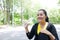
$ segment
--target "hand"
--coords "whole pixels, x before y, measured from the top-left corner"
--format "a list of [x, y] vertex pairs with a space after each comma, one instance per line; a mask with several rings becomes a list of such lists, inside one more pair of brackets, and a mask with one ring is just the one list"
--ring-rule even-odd
[[25, 22], [24, 23], [25, 28], [28, 28], [29, 24], [27, 21]]
[[51, 40], [55, 40], [55, 36], [47, 30], [45, 29], [46, 30], [41, 30], [41, 33], [47, 34], [51, 39]]
[[44, 31], [42, 28], [41, 33], [43, 33], [48, 35], [52, 35], [51, 34], [48, 30], [45, 29]]
[[47, 30], [45, 29], [46, 30], [41, 30], [41, 33], [47, 34], [50, 38], [51, 40], [55, 40], [55, 36]]
[[29, 23], [26, 21], [25, 20], [24, 24], [26, 32], [27, 34], [29, 32], [28, 27]]
[[28, 29], [29, 24], [27, 22], [25, 25], [25, 29]]

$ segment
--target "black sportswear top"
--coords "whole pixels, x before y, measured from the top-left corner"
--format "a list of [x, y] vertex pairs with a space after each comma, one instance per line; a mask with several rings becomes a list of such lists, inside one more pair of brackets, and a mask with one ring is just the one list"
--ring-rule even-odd
[[[38, 36], [37, 31], [38, 23], [34, 24], [30, 32], [26, 33], [26, 34], [28, 38], [28, 39], [32, 39], [33, 37], [34, 36], [35, 36], [34, 40], [50, 40], [50, 37], [47, 35], [43, 33], [40, 33]], [[59, 40], [56, 29], [55, 28], [53, 24], [49, 23], [48, 22], [47, 30], [51, 32], [55, 37], [56, 39], [54, 40]]]

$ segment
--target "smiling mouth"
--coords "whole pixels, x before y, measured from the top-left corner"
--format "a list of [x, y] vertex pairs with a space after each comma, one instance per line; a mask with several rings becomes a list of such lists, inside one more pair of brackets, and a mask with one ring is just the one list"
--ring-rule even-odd
[[44, 18], [39, 18], [41, 17], [37, 18], [40, 19], [40, 20]]

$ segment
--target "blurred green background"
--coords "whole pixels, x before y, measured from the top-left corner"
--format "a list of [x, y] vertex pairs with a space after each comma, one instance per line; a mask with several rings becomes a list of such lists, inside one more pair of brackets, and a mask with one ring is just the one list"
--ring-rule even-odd
[[[60, 24], [60, 0], [0, 0], [0, 25], [6, 25], [4, 24], [15, 25], [21, 25], [25, 22], [22, 21], [29, 20], [29, 19], [32, 20], [31, 24], [32, 24], [37, 22], [36, 15], [39, 9], [45, 9], [47, 11], [49, 19], [50, 22], [56, 24]], [[29, 18], [33, 18], [33, 20], [31, 19]]]

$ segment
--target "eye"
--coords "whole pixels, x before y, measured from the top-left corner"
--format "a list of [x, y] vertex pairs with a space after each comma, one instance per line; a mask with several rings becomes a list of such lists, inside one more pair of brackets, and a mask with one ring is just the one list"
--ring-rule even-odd
[[41, 17], [43, 14], [40, 14]]
[[39, 14], [36, 15], [39, 16]]

